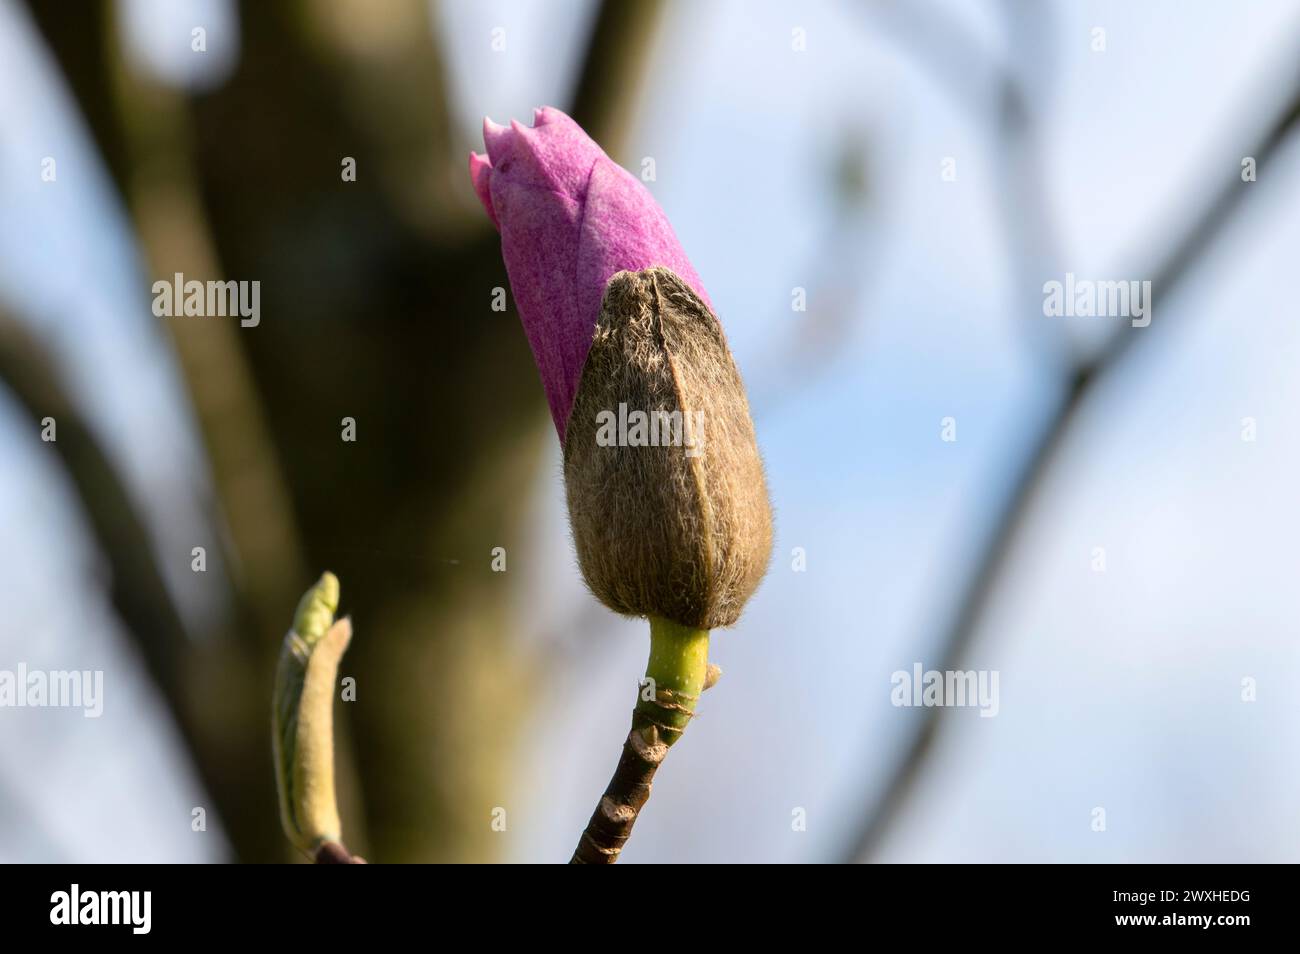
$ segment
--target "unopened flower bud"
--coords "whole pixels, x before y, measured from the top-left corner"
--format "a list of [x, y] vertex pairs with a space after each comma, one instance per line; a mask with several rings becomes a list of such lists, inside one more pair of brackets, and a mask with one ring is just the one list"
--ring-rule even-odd
[[272, 738], [282, 823], [287, 836], [298, 849], [311, 856], [324, 844], [340, 841], [340, 823], [335, 795], [333, 736], [333, 707], [337, 668], [353, 632], [348, 618], [334, 620], [339, 598], [339, 580], [327, 572], [301, 599], [292, 628], [284, 639], [273, 691]]
[[595, 595], [618, 613], [658, 617], [700, 630], [733, 624], [767, 568], [772, 542], [771, 511], [745, 391], [708, 297], [663, 211], [641, 181], [614, 163], [573, 120], [554, 108], [537, 110], [533, 126], [484, 124], [485, 155], [470, 156], [473, 186], [501, 234], [503, 258], [564, 451], [566, 485], [573, 532], [582, 572]]
[[707, 630], [734, 623], [765, 572], [772, 549], [772, 513], [746, 394], [717, 318], [689, 285], [667, 268], [616, 273], [609, 282], [566, 430], [564, 471], [571, 524], [579, 561], [588, 586], [609, 608], [626, 615], [660, 616], [686, 626]]

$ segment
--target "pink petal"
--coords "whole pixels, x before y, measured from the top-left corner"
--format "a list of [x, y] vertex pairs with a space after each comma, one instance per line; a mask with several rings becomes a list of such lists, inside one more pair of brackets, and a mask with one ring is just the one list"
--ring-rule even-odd
[[708, 303], [709, 299], [661, 208], [639, 180], [612, 162], [571, 118], [550, 106], [535, 110], [531, 129], [513, 120], [508, 128], [484, 119], [487, 158], [471, 154], [470, 175], [476, 192], [501, 234], [503, 255], [517, 307], [543, 383], [555, 425], [562, 441], [608, 279], [616, 272], [662, 266], [673, 270]]
[[469, 166], [471, 178], [475, 191], [493, 223], [500, 230], [500, 224], [492, 205], [489, 181], [492, 168], [490, 163], [486, 156], [471, 152], [469, 159]]

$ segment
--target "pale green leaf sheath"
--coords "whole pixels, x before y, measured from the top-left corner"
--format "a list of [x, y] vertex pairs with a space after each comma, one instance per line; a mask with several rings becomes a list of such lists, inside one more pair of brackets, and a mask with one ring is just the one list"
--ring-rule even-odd
[[341, 829], [335, 793], [333, 738], [333, 700], [339, 662], [352, 636], [349, 619], [333, 620], [339, 599], [339, 581], [328, 571], [301, 599], [290, 632], [286, 635], [277, 668], [273, 698], [273, 746], [282, 823], [289, 840], [306, 855], [316, 858], [323, 847], [341, 844]]

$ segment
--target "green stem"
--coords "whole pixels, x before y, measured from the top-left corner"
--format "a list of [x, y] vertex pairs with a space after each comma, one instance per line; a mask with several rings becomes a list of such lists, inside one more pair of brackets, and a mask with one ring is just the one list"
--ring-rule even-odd
[[572, 859], [572, 863], [614, 864], [650, 794], [652, 780], [669, 747], [681, 736], [694, 713], [695, 705], [706, 684], [709, 631], [684, 626], [658, 617], [650, 617], [651, 651], [629, 732], [617, 768], [585, 830]]
[[690, 719], [703, 688], [708, 665], [709, 631], [690, 628], [658, 617], [650, 617], [651, 645], [646, 674], [634, 715], [634, 727], [657, 726], [664, 742], [670, 746], [680, 737]]

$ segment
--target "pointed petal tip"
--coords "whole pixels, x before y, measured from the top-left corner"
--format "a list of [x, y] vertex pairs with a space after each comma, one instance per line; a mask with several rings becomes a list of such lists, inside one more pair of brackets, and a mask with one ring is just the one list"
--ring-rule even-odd
[[549, 105], [544, 105], [534, 109], [534, 126], [554, 123], [558, 121], [565, 121], [572, 122], [571, 118], [561, 110], [556, 107]]
[[499, 125], [485, 115], [483, 123], [483, 138], [488, 156], [497, 159], [504, 148], [510, 131], [507, 127]]
[[492, 164], [487, 156], [471, 152], [468, 163], [472, 184], [479, 199], [492, 222], [499, 230], [500, 224], [493, 206], [490, 189], [490, 180], [492, 169]]

